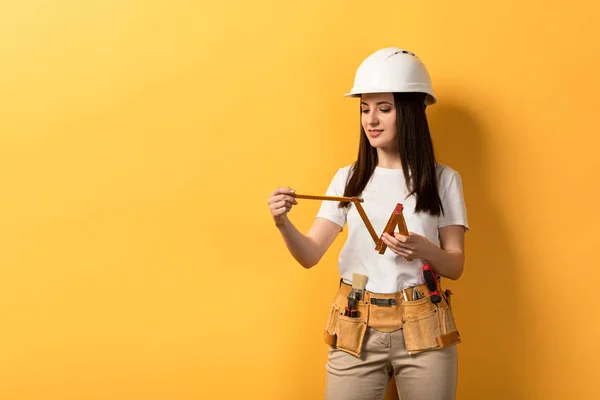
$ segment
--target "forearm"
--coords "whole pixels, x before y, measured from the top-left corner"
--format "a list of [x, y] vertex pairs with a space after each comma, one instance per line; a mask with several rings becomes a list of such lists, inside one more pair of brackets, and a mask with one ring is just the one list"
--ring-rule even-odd
[[318, 252], [316, 244], [308, 237], [301, 233], [292, 223], [287, 217], [284, 221], [276, 225], [280, 232], [288, 249], [297, 262], [301, 264], [305, 268], [310, 268], [317, 264], [319, 260]]
[[430, 265], [434, 269], [437, 274], [450, 279], [456, 280], [462, 275], [464, 267], [464, 253], [456, 250], [444, 250], [432, 243], [431, 243], [430, 248], [426, 255], [422, 258], [424, 262]]

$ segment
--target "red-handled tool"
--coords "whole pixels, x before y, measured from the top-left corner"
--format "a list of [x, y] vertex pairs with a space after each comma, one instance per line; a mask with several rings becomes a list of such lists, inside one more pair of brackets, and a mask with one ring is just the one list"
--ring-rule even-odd
[[353, 289], [348, 297], [348, 305], [345, 309], [344, 317], [345, 316], [347, 316], [353, 318], [357, 318], [358, 316], [357, 304], [356, 297], [356, 293]]
[[441, 297], [438, 288], [438, 279], [437, 275], [433, 269], [427, 264], [425, 264], [422, 269], [425, 282], [429, 290], [430, 296], [432, 303], [436, 304], [441, 301]]

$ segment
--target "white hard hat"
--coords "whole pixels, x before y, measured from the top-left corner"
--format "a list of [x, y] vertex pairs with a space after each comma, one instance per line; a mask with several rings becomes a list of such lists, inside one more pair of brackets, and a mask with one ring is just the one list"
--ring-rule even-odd
[[362, 94], [371, 93], [406, 92], [418, 92], [427, 94], [425, 105], [431, 105], [437, 102], [428, 72], [419, 58], [411, 52], [395, 47], [391, 47], [378, 50], [363, 61], [357, 70], [352, 90], [344, 96], [358, 97]]

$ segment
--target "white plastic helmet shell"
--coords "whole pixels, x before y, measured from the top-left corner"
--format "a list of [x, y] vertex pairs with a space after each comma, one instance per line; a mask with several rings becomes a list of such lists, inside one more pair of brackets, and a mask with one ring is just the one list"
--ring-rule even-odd
[[344, 95], [348, 97], [358, 97], [362, 94], [371, 93], [406, 92], [418, 92], [427, 94], [425, 105], [431, 105], [437, 102], [429, 74], [421, 60], [414, 53], [399, 48], [391, 47], [378, 50], [365, 59], [358, 68], [355, 77], [354, 86], [350, 92]]

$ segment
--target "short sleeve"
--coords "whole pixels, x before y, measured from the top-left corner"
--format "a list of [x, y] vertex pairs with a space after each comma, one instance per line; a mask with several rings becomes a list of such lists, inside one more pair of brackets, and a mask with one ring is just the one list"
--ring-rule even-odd
[[441, 199], [444, 211], [444, 214], [439, 217], [438, 228], [453, 225], [463, 225], [465, 228], [465, 232], [469, 230], [466, 207], [464, 197], [461, 177], [458, 172], [452, 170], [452, 174], [443, 192]]
[[[320, 208], [315, 218], [320, 217], [330, 220], [343, 228], [347, 220], [347, 208], [338, 208], [339, 202], [335, 201], [324, 200], [321, 204]], [[347, 173], [345, 168], [340, 168], [334, 176], [330, 183], [325, 195], [328, 196], [343, 196], [345, 188]]]

